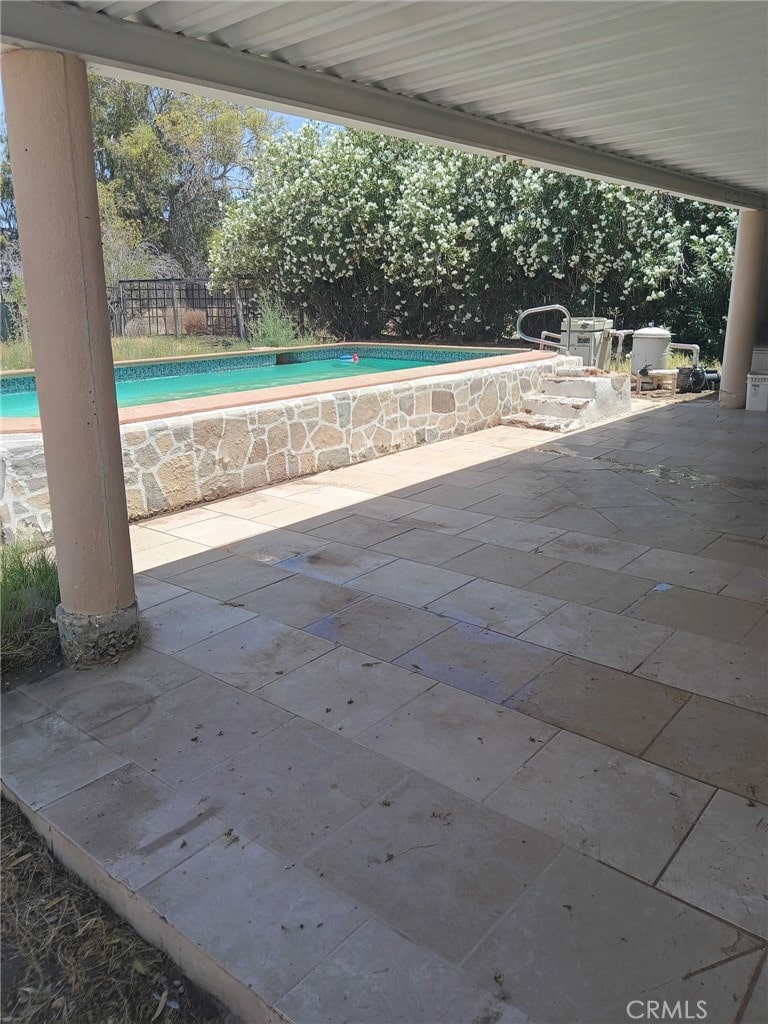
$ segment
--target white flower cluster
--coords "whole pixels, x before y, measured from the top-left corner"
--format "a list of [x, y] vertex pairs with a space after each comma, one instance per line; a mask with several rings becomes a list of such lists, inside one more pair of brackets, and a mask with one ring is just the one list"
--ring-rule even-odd
[[697, 290], [711, 289], [711, 275], [727, 280], [733, 260], [735, 213], [652, 193], [363, 132], [339, 131], [325, 135], [311, 124], [296, 134], [279, 136], [267, 145], [249, 194], [230, 208], [211, 246], [210, 264], [214, 281], [221, 284], [241, 275], [280, 292], [290, 305], [328, 323], [335, 332], [375, 337], [385, 326], [411, 337], [453, 336], [488, 340], [507, 331], [519, 308], [544, 301], [561, 301], [575, 309], [619, 310], [632, 319], [650, 313], [669, 323], [665, 305]]

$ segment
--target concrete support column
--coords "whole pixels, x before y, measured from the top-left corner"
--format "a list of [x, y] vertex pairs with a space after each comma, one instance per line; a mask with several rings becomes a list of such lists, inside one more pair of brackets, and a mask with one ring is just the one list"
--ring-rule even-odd
[[726, 333], [720, 394], [720, 404], [726, 408], [744, 408], [746, 401], [747, 376], [751, 367], [754, 347], [758, 339], [759, 323], [765, 323], [765, 310], [760, 310], [762, 283], [768, 269], [765, 264], [766, 242], [768, 238], [768, 210], [750, 210], [741, 211], [738, 228]]
[[66, 661], [84, 667], [110, 660], [139, 644], [139, 634], [129, 535], [93, 157], [93, 143], [86, 66], [79, 58], [50, 51], [16, 50], [3, 55], [2, 76], [21, 247], [61, 593], [57, 616]]

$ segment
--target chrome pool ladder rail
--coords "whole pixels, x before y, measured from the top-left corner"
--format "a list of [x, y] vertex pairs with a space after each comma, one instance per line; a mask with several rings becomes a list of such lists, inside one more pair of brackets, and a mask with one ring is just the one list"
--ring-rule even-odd
[[561, 339], [563, 335], [557, 335], [550, 332], [542, 331], [539, 338], [532, 337], [524, 333], [521, 329], [521, 325], [524, 319], [533, 314], [550, 311], [558, 311], [564, 314], [566, 325], [566, 338], [570, 340], [571, 328], [571, 315], [567, 308], [559, 304], [549, 304], [524, 310], [519, 316], [516, 325], [516, 331], [520, 339], [537, 345], [542, 349], [545, 345], [564, 351], [568, 351], [568, 344], [563, 344], [561, 340], [554, 341], [555, 338]]

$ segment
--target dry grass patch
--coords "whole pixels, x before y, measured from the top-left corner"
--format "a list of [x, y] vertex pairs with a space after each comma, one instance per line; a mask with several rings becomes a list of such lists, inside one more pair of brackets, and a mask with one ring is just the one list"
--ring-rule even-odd
[[8, 1024], [208, 1024], [243, 1024], [187, 980], [168, 957], [144, 941], [87, 887], [54, 860], [46, 846], [14, 804], [2, 800], [2, 1020]]

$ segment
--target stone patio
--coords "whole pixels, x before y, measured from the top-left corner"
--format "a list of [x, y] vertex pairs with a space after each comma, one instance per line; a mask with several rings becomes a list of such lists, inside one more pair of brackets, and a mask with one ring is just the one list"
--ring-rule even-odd
[[290, 1020], [299, 1024], [606, 1024], [646, 1018], [646, 1001], [705, 1003], [707, 1024], [767, 1024], [765, 839], [768, 831], [766, 640], [768, 610], [765, 417], [720, 408], [707, 396], [662, 406], [564, 438], [503, 426], [199, 507], [133, 527], [135, 567], [144, 624], [144, 649], [126, 663], [86, 673], [66, 671], [3, 697], [3, 786], [67, 863], [139, 929], [249, 1022]]

